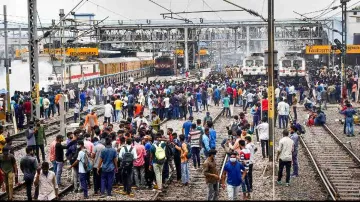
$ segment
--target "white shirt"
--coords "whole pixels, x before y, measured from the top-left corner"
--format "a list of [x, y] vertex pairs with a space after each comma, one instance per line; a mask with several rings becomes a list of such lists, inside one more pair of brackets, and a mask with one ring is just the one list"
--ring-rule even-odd
[[107, 90], [108, 89], [104, 88], [102, 90], [102, 96], [107, 96]]
[[75, 93], [73, 89], [72, 89], [69, 91], [70, 99], [75, 99]]
[[140, 116], [134, 119], [136, 121], [137, 127], [138, 129], [141, 123], [147, 123], [145, 124], [149, 125], [147, 119], [145, 117], [141, 118], [140, 117]]
[[[48, 173], [48, 175], [46, 177], [43, 173], [43, 171], [40, 172], [39, 181], [39, 193], [38, 200], [40, 201], [47, 200], [51, 200], [55, 198], [56, 197], [55, 193], [55, 189], [59, 187], [58, 186], [56, 180], [55, 174], [54, 172], [49, 170]], [[36, 172], [34, 180], [36, 178], [38, 174]]]
[[131, 84], [132, 83], [134, 82], [134, 78], [132, 77], [129, 78]]
[[280, 151], [279, 159], [281, 159], [283, 161], [292, 161], [292, 155], [293, 147], [294, 143], [292, 139], [287, 136], [282, 138], [281, 138], [279, 142], [279, 146], [278, 151]]
[[254, 164], [255, 162], [255, 146], [252, 142], [247, 144], [246, 144], [245, 148], [250, 150], [251, 156], [250, 154], [249, 164]]
[[[120, 151], [119, 156], [120, 159], [122, 159], [124, 154], [125, 154], [125, 150], [124, 146], [123, 146]], [[133, 148], [131, 152], [133, 155], [135, 161], [138, 157], [137, 158], [137, 153], [135, 148]], [[125, 145], [125, 148], [126, 146], [128, 152], [129, 152], [131, 147], [133, 146], [129, 145]]]
[[275, 96], [277, 99], [280, 95], [280, 88], [276, 88], [275, 91]]
[[165, 105], [165, 108], [169, 108], [170, 106], [170, 101], [169, 97], [165, 97], [167, 98], [163, 98], [165, 99], [163, 100]]
[[108, 96], [112, 96], [113, 94], [113, 89], [110, 85], [107, 89], [107, 92]]
[[258, 129], [259, 135], [259, 139], [262, 140], [269, 140], [269, 124], [266, 122], [260, 124], [255, 128]]
[[295, 87], [293, 85], [289, 87], [289, 94], [295, 94]]
[[80, 111], [80, 107], [78, 103], [75, 104], [74, 113], [79, 113]]
[[105, 108], [105, 112], [104, 116], [107, 117], [112, 117], [113, 111], [114, 110], [112, 105], [108, 103], [109, 104], [107, 104], [103, 107]]
[[83, 162], [85, 162], [85, 153], [83, 148], [78, 154], [77, 160], [79, 161], [79, 167], [78, 165], [79, 171], [78, 169], [79, 173], [86, 173], [86, 171], [85, 171]]
[[247, 96], [247, 102], [253, 102], [254, 94], [250, 93], [248, 93]]
[[148, 98], [148, 105], [150, 112], [151, 110], [152, 108], [153, 110], [152, 100], [149, 96]]
[[43, 101], [43, 103], [44, 109], [48, 109], [50, 104], [49, 99], [48, 98], [44, 98]]
[[289, 105], [283, 101], [282, 101], [280, 102], [279, 103], [277, 108], [279, 115], [288, 115], [287, 111], [290, 111], [286, 109], [289, 108]]

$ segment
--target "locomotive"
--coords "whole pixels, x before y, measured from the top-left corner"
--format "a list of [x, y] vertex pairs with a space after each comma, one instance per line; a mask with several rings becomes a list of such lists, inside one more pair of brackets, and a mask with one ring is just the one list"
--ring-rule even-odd
[[252, 83], [253, 83], [259, 80], [266, 80], [267, 78], [267, 70], [265, 66], [265, 62], [264, 53], [253, 53], [249, 56], [244, 58], [243, 62], [242, 71], [244, 80], [249, 82]]
[[287, 52], [283, 57], [279, 59], [279, 74], [280, 80], [284, 81], [284, 79], [287, 83], [294, 84], [306, 85], [306, 77], [305, 79], [306, 73], [306, 62], [304, 58], [300, 56], [297, 52]]

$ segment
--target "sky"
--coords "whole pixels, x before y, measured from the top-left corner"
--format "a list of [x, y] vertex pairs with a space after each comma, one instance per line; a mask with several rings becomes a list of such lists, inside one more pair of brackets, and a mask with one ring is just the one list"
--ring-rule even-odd
[[[162, 19], [161, 12], [168, 12], [148, 0], [89, 0], [77, 9], [75, 13], [92, 13], [97, 14], [95, 18], [100, 20], [108, 16], [108, 20], [115, 20], [156, 19]], [[302, 13], [310, 12], [326, 8], [334, 1], [332, 0], [275, 0], [275, 19], [287, 19], [300, 17], [292, 11]], [[174, 12], [208, 10], [233, 9], [239, 9], [221, 0], [152, 0]], [[38, 13], [43, 24], [51, 23], [51, 19], [59, 20], [59, 9], [63, 8], [67, 14], [80, 0], [37, 0]], [[8, 21], [27, 23], [27, 0], [1, 0], [1, 4], [7, 5], [8, 15]], [[254, 19], [259, 19], [244, 12], [227, 12], [215, 14], [214, 13], [182, 15], [183, 17], [194, 18], [204, 18], [204, 21], [209, 20], [217, 20]], [[267, 0], [230, 0], [233, 2], [244, 7], [256, 11], [267, 19]], [[340, 9], [330, 13], [326, 16], [330, 16], [337, 13]], [[335, 0], [333, 6], [339, 5], [340, 0]], [[349, 4], [357, 3], [357, 0], [352, 0]], [[311, 17], [321, 13], [316, 13], [308, 16]], [[1, 7], [0, 14], [3, 14]], [[0, 20], [4, 17], [0, 15]]]

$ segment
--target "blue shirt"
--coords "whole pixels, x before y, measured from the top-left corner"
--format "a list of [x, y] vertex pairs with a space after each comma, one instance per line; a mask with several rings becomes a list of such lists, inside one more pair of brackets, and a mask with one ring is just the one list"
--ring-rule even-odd
[[111, 147], [106, 146], [102, 151], [100, 156], [103, 161], [102, 166], [102, 172], [113, 172], [115, 168], [115, 166], [113, 161], [116, 157], [117, 159], [117, 154], [115, 149]]
[[196, 96], [197, 101], [201, 101], [201, 95], [199, 91], [198, 93], [197, 91]]
[[228, 161], [225, 166], [224, 169], [227, 173], [227, 184], [229, 185], [236, 186], [240, 186], [242, 183], [242, 172], [246, 171], [245, 170], [245, 168], [240, 162], [236, 161], [235, 164], [233, 164], [229, 161]]
[[220, 93], [219, 89], [215, 89], [214, 94], [215, 99], [216, 98], [220, 98]]
[[210, 147], [209, 143], [210, 141], [208, 136], [207, 135], [203, 135], [202, 138], [202, 143], [204, 147], [206, 152], [210, 151]]
[[216, 135], [217, 137], [216, 132], [214, 129], [210, 129], [209, 131], [210, 141], [210, 148], [212, 149], [216, 149]]
[[189, 134], [192, 123], [191, 121], [186, 121], [183, 125], [184, 133], [186, 140]]
[[293, 140], [294, 144], [294, 151], [296, 151], [297, 153], [298, 147], [299, 137], [297, 133], [295, 131], [294, 133], [290, 135], [290, 138]]
[[84, 92], [80, 94], [80, 100], [84, 102], [86, 99], [86, 93]]

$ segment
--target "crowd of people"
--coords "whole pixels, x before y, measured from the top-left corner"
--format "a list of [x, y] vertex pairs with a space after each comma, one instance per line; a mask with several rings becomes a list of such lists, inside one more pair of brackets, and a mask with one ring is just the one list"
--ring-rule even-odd
[[[96, 87], [90, 86], [85, 89], [70, 89], [63, 91], [40, 92], [41, 119], [34, 123], [27, 119], [26, 141], [27, 139], [26, 156], [21, 157], [20, 166], [27, 188], [27, 199], [45, 200], [58, 198], [59, 189], [64, 187], [63, 172], [69, 170], [75, 193], [82, 192], [84, 199], [89, 198], [89, 189], [93, 188], [94, 196], [104, 197], [113, 195], [113, 192], [133, 197], [138, 189], [154, 189], [160, 192], [165, 188], [172, 172], [176, 173], [176, 186], [190, 186], [190, 166], [198, 172], [203, 172], [208, 188], [207, 200], [218, 200], [219, 194], [218, 182], [227, 190], [228, 200], [236, 200], [241, 187], [244, 199], [250, 199], [253, 188], [253, 171], [255, 163], [255, 153], [259, 144], [263, 158], [269, 158], [269, 126], [267, 122], [269, 105], [264, 81], [255, 86], [226, 77], [222, 83], [210, 80], [183, 83], [167, 82], [133, 83], [129, 85], [115, 83]], [[298, 136], [305, 133], [304, 128], [297, 120], [297, 103], [303, 103], [306, 108], [321, 110], [313, 114], [315, 125], [325, 124], [326, 117], [321, 108], [327, 102], [322, 99], [317, 100], [320, 108], [314, 108], [312, 90], [302, 86], [280, 83], [275, 88], [275, 117], [279, 118], [277, 127], [283, 129], [283, 137], [280, 141], [277, 156], [279, 160], [279, 170], [277, 183], [281, 184], [283, 168], [286, 167], [286, 187], [290, 182], [291, 165], [294, 171], [291, 176], [295, 177], [299, 175], [297, 159]], [[66, 134], [57, 135], [55, 140], [50, 143], [49, 153], [45, 155], [44, 148], [47, 144], [45, 133], [47, 120], [60, 112], [60, 100], [64, 101], [65, 111], [73, 114], [75, 122], [79, 122], [79, 128]], [[0, 158], [3, 183], [9, 198], [13, 200], [13, 178], [18, 175], [18, 170], [11, 146], [11, 137], [6, 138], [0, 126]], [[222, 116], [233, 117], [232, 121], [226, 128], [229, 136], [221, 141], [221, 147], [217, 147], [217, 135], [220, 131], [215, 131], [213, 118], [208, 107], [223, 107]], [[29, 93], [16, 92], [12, 98], [12, 106], [17, 114], [28, 115], [23, 110], [29, 100]], [[224, 174], [220, 176], [220, 165], [216, 165], [215, 157], [219, 148], [225, 149], [229, 159], [224, 168]], [[182, 121], [182, 132], [176, 132], [176, 126], [165, 128], [161, 127], [161, 121], [170, 119]], [[206, 111], [204, 118], [194, 120], [194, 113]], [[314, 88], [323, 94], [326, 88], [321, 82]], [[97, 113], [100, 109], [104, 111], [104, 121], [99, 121]], [[17, 115], [18, 127], [24, 126], [24, 118]], [[343, 112], [346, 116], [353, 113], [348, 106]], [[233, 107], [237, 107], [242, 111], [239, 115], [234, 113]], [[87, 115], [83, 118], [79, 115], [86, 109]], [[36, 186], [36, 192], [32, 194], [32, 186]], [[293, 122], [288, 116], [293, 113]]]

